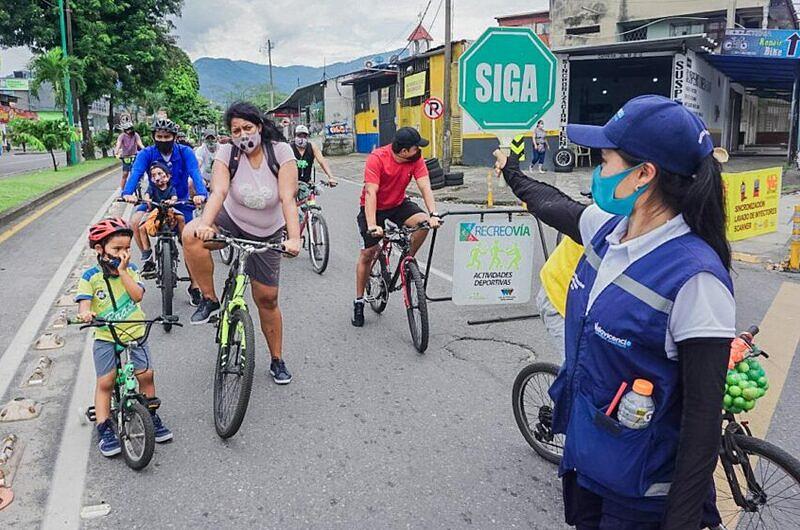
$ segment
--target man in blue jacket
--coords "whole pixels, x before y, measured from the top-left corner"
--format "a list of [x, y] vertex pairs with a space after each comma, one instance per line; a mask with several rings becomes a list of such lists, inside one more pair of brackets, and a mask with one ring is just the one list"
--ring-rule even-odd
[[[193, 181], [196, 192], [193, 198], [194, 205], [182, 204], [176, 206], [188, 223], [192, 219], [194, 208], [201, 205], [206, 199], [208, 194], [193, 151], [190, 147], [175, 142], [179, 126], [167, 118], [156, 119], [152, 127], [154, 145], [148, 147], [138, 153], [122, 193], [124, 199], [128, 202], [135, 203], [137, 199], [135, 192], [142, 177], [154, 161], [162, 161], [171, 169], [172, 181], [179, 201], [189, 201], [189, 178]], [[137, 245], [142, 252], [142, 275], [155, 271], [155, 263], [152, 259], [152, 252], [148, 241], [144, 243], [139, 236], [139, 231], [134, 229], [134, 233]], [[131, 226], [138, 227], [147, 209], [145, 205], [139, 205], [130, 220]], [[195, 297], [191, 287], [190, 293], [194, 302]]]

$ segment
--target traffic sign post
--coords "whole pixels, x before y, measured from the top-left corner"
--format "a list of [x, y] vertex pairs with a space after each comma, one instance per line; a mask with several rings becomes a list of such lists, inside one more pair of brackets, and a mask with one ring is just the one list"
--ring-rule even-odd
[[481, 36], [459, 59], [459, 104], [481, 129], [498, 135], [502, 147], [508, 147], [513, 137], [521, 131], [528, 131], [554, 103], [557, 59], [530, 28], [497, 27], [487, 29]]
[[423, 102], [423, 114], [432, 121], [432, 145], [432, 151], [433, 157], [437, 157], [436, 140], [436, 121], [444, 115], [444, 104], [440, 98], [432, 97]]

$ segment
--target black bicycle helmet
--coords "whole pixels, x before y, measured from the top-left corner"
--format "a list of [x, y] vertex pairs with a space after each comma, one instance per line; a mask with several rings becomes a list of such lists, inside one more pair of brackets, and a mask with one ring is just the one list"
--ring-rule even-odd
[[177, 134], [179, 129], [178, 125], [171, 120], [167, 118], [160, 118], [155, 120], [151, 127], [151, 131], [154, 133], [159, 130], [165, 131], [173, 134]]

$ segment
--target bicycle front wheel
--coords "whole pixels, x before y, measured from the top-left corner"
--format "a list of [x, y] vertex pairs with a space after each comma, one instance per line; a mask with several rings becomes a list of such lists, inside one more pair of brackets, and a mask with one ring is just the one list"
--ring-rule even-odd
[[129, 405], [121, 414], [122, 421], [118, 432], [122, 451], [126, 463], [131, 469], [140, 470], [148, 465], [153, 456], [155, 445], [154, 427], [152, 417], [146, 407], [137, 401]]
[[[717, 504], [724, 526], [730, 530], [737, 528], [781, 528], [796, 528], [800, 515], [800, 462], [784, 451], [768, 442], [742, 434], [736, 434], [735, 443], [739, 450], [733, 458], [723, 450], [720, 458], [725, 460], [724, 465], [718, 465], [715, 474], [717, 489]], [[729, 478], [724, 471], [727, 466], [734, 476]], [[724, 489], [720, 487], [721, 483], [726, 485]]]
[[215, 373], [214, 396], [214, 416], [216, 432], [223, 439], [233, 436], [240, 428], [248, 406], [254, 373], [254, 361], [255, 339], [252, 319], [244, 308], [237, 308], [226, 317], [228, 330], [227, 337], [223, 336], [219, 346]]
[[[162, 308], [162, 315], [165, 319], [172, 315], [174, 290], [176, 282], [175, 273], [176, 268], [174, 263], [173, 248], [170, 243], [166, 242], [160, 245], [161, 249], [159, 260], [159, 269], [161, 280]], [[161, 324], [166, 332], [170, 332], [172, 328], [172, 323], [165, 322]]]
[[425, 295], [424, 282], [422, 275], [415, 261], [408, 261], [405, 266], [405, 300], [408, 320], [413, 343], [419, 353], [424, 353], [428, 345], [429, 325], [428, 321], [427, 300]]
[[219, 250], [222, 262], [226, 265], [230, 265], [233, 258], [233, 250], [230, 245], [226, 245]]
[[549, 396], [548, 391], [559, 371], [559, 367], [555, 364], [543, 362], [536, 362], [524, 367], [516, 377], [512, 390], [512, 406], [516, 422], [524, 438], [535, 451], [544, 459], [555, 464], [559, 464], [563, 455], [564, 435], [552, 433], [552, 419], [553, 403]]
[[310, 211], [307, 228], [309, 239], [308, 249], [314, 271], [318, 274], [322, 274], [326, 269], [328, 264], [330, 251], [329, 242], [329, 234], [327, 224], [323, 216], [319, 212]]

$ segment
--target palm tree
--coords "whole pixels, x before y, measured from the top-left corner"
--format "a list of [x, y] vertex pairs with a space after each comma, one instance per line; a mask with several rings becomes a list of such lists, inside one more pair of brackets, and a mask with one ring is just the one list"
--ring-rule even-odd
[[31, 93], [37, 98], [40, 87], [45, 83], [52, 84], [57, 104], [60, 108], [64, 109], [66, 105], [66, 99], [64, 83], [64, 76], [68, 71], [78, 91], [82, 91], [85, 86], [81, 73], [82, 64], [79, 59], [72, 57], [64, 57], [61, 47], [55, 47], [40, 55], [35, 56], [28, 65], [33, 75], [33, 79], [30, 85]]

